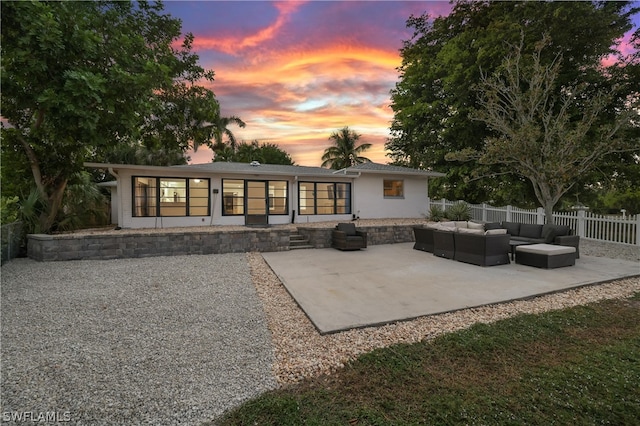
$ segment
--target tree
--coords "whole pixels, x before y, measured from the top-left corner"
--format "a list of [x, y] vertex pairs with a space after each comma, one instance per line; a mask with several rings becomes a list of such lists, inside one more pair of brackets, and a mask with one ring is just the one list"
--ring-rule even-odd
[[[236, 116], [222, 117], [218, 116], [215, 122], [208, 124], [207, 128], [211, 129], [213, 137], [213, 143], [212, 147], [213, 151], [222, 149], [225, 145], [224, 138], [226, 136], [229, 143], [228, 144], [234, 151], [237, 146], [237, 142], [235, 136], [228, 127], [232, 124], [234, 124], [241, 128], [245, 128], [246, 123]], [[198, 145], [194, 145], [194, 151], [197, 150]]]
[[214, 162], [222, 162], [220, 161], [249, 163], [253, 161], [257, 161], [264, 164], [294, 165], [293, 161], [288, 153], [280, 148], [276, 145], [271, 143], [263, 143], [256, 140], [250, 143], [243, 142], [233, 148], [224, 144], [218, 149], [215, 152]]
[[[478, 88], [480, 108], [472, 117], [486, 124], [496, 134], [485, 139], [482, 150], [467, 150], [449, 154], [448, 159], [462, 159], [477, 158], [482, 164], [504, 164], [515, 173], [528, 179], [533, 186], [537, 199], [543, 207], [548, 222], [553, 223], [553, 208], [563, 195], [569, 191], [580, 176], [591, 171], [601, 158], [607, 154], [637, 149], [638, 144], [621, 137], [621, 129], [632, 126], [632, 117], [638, 118], [638, 112], [632, 110], [634, 100], [628, 100], [628, 107], [619, 109], [611, 116], [606, 113], [616, 94], [593, 87], [586, 83], [578, 86], [564, 86], [559, 83], [559, 72], [562, 62], [562, 55], [558, 54], [548, 65], [543, 63], [544, 51], [551, 43], [550, 38], [544, 38], [537, 46], [529, 65], [523, 56], [523, 43], [515, 47], [513, 53], [507, 57], [497, 71], [491, 75], [483, 74]], [[600, 119], [603, 115], [607, 116], [605, 121]]]
[[[445, 159], [447, 153], [468, 149], [479, 149], [485, 139], [494, 133], [484, 122], [471, 119], [481, 105], [476, 88], [481, 79], [481, 70], [488, 75], [496, 71], [509, 52], [509, 46], [518, 45], [524, 34], [523, 54], [530, 56], [534, 51], [535, 45], [547, 32], [554, 43], [542, 53], [545, 64], [562, 52], [564, 61], [559, 65], [557, 83], [562, 86], [576, 86], [587, 82], [593, 87], [612, 87], [619, 83], [628, 66], [628, 59], [618, 49], [621, 37], [632, 28], [630, 17], [635, 11], [626, 2], [477, 2], [457, 1], [450, 15], [433, 19], [427, 15], [409, 17], [406, 25], [414, 30], [413, 37], [404, 42], [401, 52], [400, 80], [392, 92], [392, 107], [394, 114], [391, 130], [392, 135], [386, 145], [395, 164], [435, 170], [447, 173], [430, 192], [434, 197], [463, 198], [473, 203], [484, 202], [519, 204], [536, 202], [535, 192], [527, 180], [513, 174], [502, 164], [481, 164], [476, 161], [450, 162]], [[601, 72], [600, 61], [614, 53], [619, 59], [609, 74]], [[634, 89], [632, 84], [623, 84], [623, 90], [616, 91], [617, 99], [611, 105], [622, 103]]]
[[198, 80], [213, 80], [213, 72], [197, 66], [198, 57], [191, 52], [193, 37], [188, 33], [181, 45], [177, 44], [180, 34], [180, 21], [163, 14], [161, 3], [132, 2], [1, 2], [2, 114], [8, 124], [2, 127], [2, 164], [28, 164], [33, 184], [44, 204], [39, 217], [41, 231], [48, 232], [59, 219], [60, 209], [67, 186], [76, 182], [85, 161], [101, 161], [113, 146], [142, 146], [148, 150], [185, 151], [191, 144], [209, 141], [211, 136], [197, 124], [215, 121], [220, 109], [212, 92], [198, 85]]
[[321, 159], [323, 160], [322, 167], [329, 167], [338, 170], [366, 162], [371, 162], [368, 158], [362, 156], [362, 154], [373, 146], [369, 143], [364, 143], [357, 145], [361, 135], [350, 129], [347, 126], [337, 131], [332, 133], [328, 140], [332, 140], [334, 145], [326, 149]]

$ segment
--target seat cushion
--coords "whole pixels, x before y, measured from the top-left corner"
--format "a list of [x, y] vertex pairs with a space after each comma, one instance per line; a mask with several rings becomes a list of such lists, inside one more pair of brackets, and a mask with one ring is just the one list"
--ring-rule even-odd
[[576, 252], [575, 247], [564, 246], [545, 244], [534, 244], [532, 245], [525, 245], [516, 247], [516, 252], [533, 253], [540, 255], [552, 256], [556, 255], [567, 254]]
[[532, 238], [537, 239], [542, 238], [542, 225], [530, 224], [520, 224], [519, 237]]
[[481, 229], [477, 229], [461, 228], [456, 228], [456, 232], [461, 233], [468, 234], [472, 234], [483, 235], [484, 233], [485, 232]]
[[347, 236], [355, 236], [356, 234], [356, 228], [355, 224], [351, 223], [339, 223], [337, 226], [337, 230], [343, 232], [345, 232]]

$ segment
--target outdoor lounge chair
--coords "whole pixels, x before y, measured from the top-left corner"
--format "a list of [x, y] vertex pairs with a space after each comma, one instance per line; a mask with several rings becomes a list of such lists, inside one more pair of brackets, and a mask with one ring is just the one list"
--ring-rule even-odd
[[367, 247], [367, 232], [357, 230], [354, 223], [339, 223], [332, 232], [332, 247], [341, 250], [357, 250]]

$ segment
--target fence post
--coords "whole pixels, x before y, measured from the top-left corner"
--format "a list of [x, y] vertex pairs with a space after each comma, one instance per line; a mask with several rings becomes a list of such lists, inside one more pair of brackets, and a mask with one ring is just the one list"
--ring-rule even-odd
[[506, 220], [507, 222], [511, 222], [512, 220], [512, 207], [511, 205], [507, 205], [506, 208]]
[[426, 203], [426, 215], [429, 220], [430, 218], [431, 202], [430, 197], [427, 196]]
[[487, 222], [487, 205], [488, 204], [484, 203], [482, 205], [482, 220], [483, 222]]
[[446, 211], [446, 199], [444, 198], [443, 197], [441, 201], [442, 205], [442, 211]]
[[577, 234], [582, 238], [586, 237], [585, 236], [585, 211], [583, 210], [578, 210], [577, 213]]
[[[544, 224], [545, 222], [545, 215], [544, 210], [542, 207], [538, 207], [537, 209], [536, 216], [536, 224]], [[550, 223], [551, 219], [552, 218], [547, 218], [547, 222]]]
[[636, 214], [636, 225], [635, 223], [636, 229], [636, 239], [635, 244], [639, 246], [640, 246], [640, 214]]

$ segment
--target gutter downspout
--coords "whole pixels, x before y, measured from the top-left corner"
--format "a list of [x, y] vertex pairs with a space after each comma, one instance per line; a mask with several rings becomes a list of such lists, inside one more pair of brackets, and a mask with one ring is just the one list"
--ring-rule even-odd
[[123, 215], [122, 210], [123, 212], [122, 194], [123, 194], [121, 186], [121, 180], [119, 174], [112, 168], [114, 167], [109, 167], [108, 170], [109, 174], [110, 174], [116, 178], [118, 198], [118, 213], [117, 211], [118, 219], [117, 228], [121, 228], [123, 223]]

